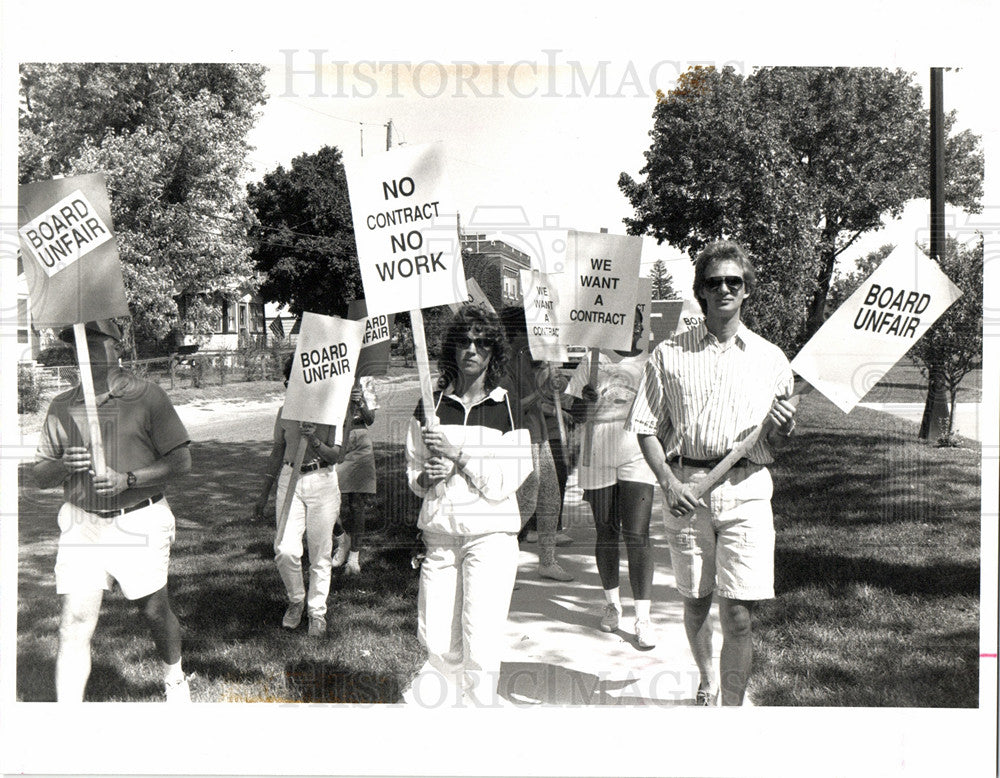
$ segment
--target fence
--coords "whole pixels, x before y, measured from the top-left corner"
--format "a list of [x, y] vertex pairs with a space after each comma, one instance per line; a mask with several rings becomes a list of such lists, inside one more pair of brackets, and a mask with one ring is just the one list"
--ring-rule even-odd
[[[185, 356], [172, 356], [124, 361], [122, 367], [148, 380], [170, 389], [190, 387], [195, 388], [203, 386], [259, 380], [279, 380], [282, 376], [281, 366], [285, 355], [276, 350], [241, 349], [234, 350], [207, 351]], [[54, 394], [74, 386], [78, 380], [78, 370], [76, 366], [60, 366], [56, 367], [34, 367], [43, 394]]]

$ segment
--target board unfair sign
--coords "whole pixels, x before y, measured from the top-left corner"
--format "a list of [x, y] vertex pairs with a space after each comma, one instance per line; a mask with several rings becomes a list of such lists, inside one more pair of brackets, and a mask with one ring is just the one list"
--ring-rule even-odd
[[19, 234], [34, 323], [41, 328], [98, 319], [129, 315], [122, 278], [120, 262], [112, 228], [110, 206], [103, 174], [90, 174], [27, 184], [19, 187]]
[[462, 302], [467, 299], [466, 281], [458, 244], [456, 208], [447, 178], [441, 144], [402, 147], [345, 163], [359, 263], [369, 314], [376, 315]]
[[50, 277], [113, 238], [110, 228], [105, 224], [83, 192], [77, 189], [19, 229], [19, 233], [26, 242], [29, 250], [46, 274]]
[[793, 369], [847, 414], [882, 377], [962, 294], [934, 262], [916, 247], [900, 246], [893, 251], [861, 286], [834, 313], [805, 345], [791, 363]]
[[549, 276], [549, 280], [558, 287], [558, 319], [562, 328], [561, 340], [564, 344], [598, 348], [630, 350], [640, 268], [642, 241], [641, 237], [582, 232], [569, 230], [565, 272]]
[[557, 315], [558, 294], [547, 275], [534, 270], [521, 269], [520, 274], [528, 342], [533, 360], [563, 362], [568, 360], [566, 345], [561, 342], [561, 330]]
[[361, 345], [365, 335], [365, 321], [356, 321], [304, 312], [302, 318], [282, 416], [288, 419], [318, 423], [342, 427], [345, 417], [356, 372]]
[[362, 321], [366, 325], [356, 372], [356, 376], [377, 375], [385, 375], [388, 370], [395, 316], [391, 314], [383, 314], [372, 316], [367, 315], [366, 301], [362, 299], [350, 301], [348, 305], [348, 319]]

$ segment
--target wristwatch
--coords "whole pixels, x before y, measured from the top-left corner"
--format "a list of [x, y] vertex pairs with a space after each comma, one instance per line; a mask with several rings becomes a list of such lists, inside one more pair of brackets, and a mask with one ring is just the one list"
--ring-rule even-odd
[[137, 481], [137, 478], [134, 472], [130, 471], [127, 474], [127, 488], [130, 489], [134, 487]]

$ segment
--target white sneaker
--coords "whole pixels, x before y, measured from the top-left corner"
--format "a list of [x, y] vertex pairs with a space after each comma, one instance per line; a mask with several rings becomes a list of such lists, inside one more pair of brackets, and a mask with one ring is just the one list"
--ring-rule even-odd
[[349, 533], [345, 532], [335, 538], [336, 545], [332, 557], [332, 567], [337, 568], [344, 565], [348, 557], [351, 547], [351, 539]]
[[570, 574], [556, 562], [546, 565], [539, 564], [538, 573], [540, 577], [560, 581], [566, 582], [574, 580], [572, 575]]
[[538, 543], [538, 535], [537, 531], [528, 531], [525, 536], [525, 542], [530, 543]]
[[348, 560], [344, 567], [343, 574], [346, 577], [360, 576], [361, 572], [359, 560]]
[[561, 532], [557, 532], [555, 538], [555, 542], [557, 546], [566, 546], [570, 545], [575, 541], [572, 537], [565, 533]]
[[600, 624], [600, 629], [605, 632], [612, 633], [618, 629], [621, 615], [621, 611], [614, 603], [606, 603]]
[[310, 616], [309, 619], [308, 635], [311, 637], [323, 637], [326, 635], [327, 627], [327, 623], [325, 617], [321, 616]]
[[305, 602], [303, 601], [289, 603], [282, 620], [282, 626], [287, 629], [295, 629], [299, 626], [304, 610]]
[[184, 676], [181, 680], [174, 682], [165, 682], [165, 688], [166, 702], [171, 703], [191, 703], [191, 698], [188, 677]]
[[649, 619], [635, 619], [634, 632], [638, 646], [645, 649], [654, 648], [656, 644], [656, 635], [654, 627]]

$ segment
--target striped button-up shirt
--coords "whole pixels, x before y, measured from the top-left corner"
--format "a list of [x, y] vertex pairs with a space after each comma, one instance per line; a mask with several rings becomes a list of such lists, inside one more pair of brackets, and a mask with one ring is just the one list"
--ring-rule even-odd
[[[668, 458], [679, 455], [704, 460], [722, 457], [750, 434], [767, 415], [775, 397], [789, 397], [793, 388], [793, 376], [787, 359], [782, 351], [741, 324], [733, 338], [724, 345], [702, 325], [661, 343], [650, 356], [624, 429], [643, 435], [657, 435]], [[758, 464], [767, 464], [774, 459], [763, 435], [748, 452], [748, 458]]]

